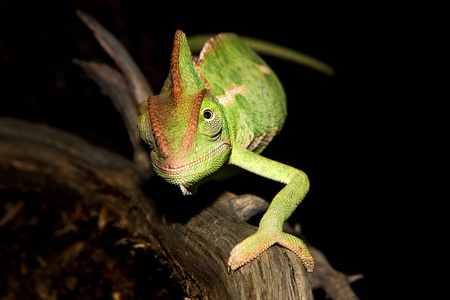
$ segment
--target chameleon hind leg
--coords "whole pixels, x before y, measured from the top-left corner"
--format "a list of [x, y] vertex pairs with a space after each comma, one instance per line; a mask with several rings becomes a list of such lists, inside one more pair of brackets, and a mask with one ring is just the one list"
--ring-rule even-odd
[[278, 244], [294, 252], [300, 259], [308, 272], [312, 272], [314, 268], [314, 261], [305, 243], [300, 239], [282, 231], [282, 227], [285, 220], [289, 218], [296, 208], [304, 198], [309, 189], [309, 180], [305, 173], [297, 169], [269, 159], [261, 156], [243, 148], [234, 148], [230, 159], [230, 163], [267, 178], [287, 184], [275, 197], [260, 222], [257, 232], [244, 240], [233, 248], [228, 261], [228, 265], [231, 270], [235, 270], [259, 256], [272, 245]]

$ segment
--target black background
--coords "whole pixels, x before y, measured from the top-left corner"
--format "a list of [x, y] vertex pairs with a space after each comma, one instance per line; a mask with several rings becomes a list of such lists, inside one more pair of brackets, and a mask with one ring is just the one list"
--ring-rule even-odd
[[[291, 63], [268, 57], [263, 57], [276, 72], [284, 85], [288, 100], [288, 118], [282, 132], [264, 153], [268, 157], [304, 170], [310, 178], [312, 189], [292, 217], [291, 222], [300, 222], [309, 241], [323, 251], [336, 269], [348, 274], [362, 273], [366, 277], [352, 285], [363, 300], [380, 291], [385, 273], [393, 269], [392, 246], [386, 237], [391, 236], [392, 204], [397, 195], [391, 188], [396, 173], [389, 172], [389, 159], [401, 155], [394, 145], [403, 137], [389, 129], [397, 112], [396, 90], [390, 90], [401, 71], [386, 62], [385, 58], [398, 59], [398, 53], [395, 46], [401, 38], [397, 33], [402, 30], [388, 26], [390, 18], [388, 7], [325, 5], [307, 6], [277, 2], [250, 4], [226, 2], [163, 4], [152, 1], [51, 1], [43, 2], [1, 1], [0, 20], [1, 115], [33, 120], [75, 133], [94, 143], [131, 157], [131, 147], [120, 118], [109, 101], [70, 59], [75, 58], [113, 63], [98, 44], [87, 27], [75, 16], [75, 9], [80, 9], [90, 14], [114, 34], [126, 47], [142, 69], [154, 90], [159, 90], [168, 72], [173, 35], [178, 28], [187, 34], [231, 32], [263, 39], [296, 49], [324, 61], [335, 68], [336, 74], [333, 78]], [[230, 191], [237, 193], [254, 193], [269, 200], [280, 189], [280, 185], [251, 174], [242, 174], [230, 183]]]

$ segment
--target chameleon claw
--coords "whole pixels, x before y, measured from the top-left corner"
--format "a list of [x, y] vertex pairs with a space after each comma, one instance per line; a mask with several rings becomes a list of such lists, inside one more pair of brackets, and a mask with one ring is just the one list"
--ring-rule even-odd
[[231, 276], [234, 276], [234, 274], [236, 270], [231, 268], [231, 267], [229, 264], [227, 267], [228, 274]]

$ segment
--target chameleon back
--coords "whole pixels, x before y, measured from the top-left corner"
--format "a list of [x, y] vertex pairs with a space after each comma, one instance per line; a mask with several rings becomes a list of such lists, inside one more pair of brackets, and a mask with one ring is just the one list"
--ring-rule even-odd
[[200, 72], [220, 104], [223, 108], [229, 128], [232, 141], [237, 143], [254, 152], [259, 153], [265, 148], [276, 134], [281, 130], [287, 114], [285, 93], [281, 84], [275, 73], [256, 53], [234, 34], [224, 33], [211, 38], [205, 45], [196, 63]]

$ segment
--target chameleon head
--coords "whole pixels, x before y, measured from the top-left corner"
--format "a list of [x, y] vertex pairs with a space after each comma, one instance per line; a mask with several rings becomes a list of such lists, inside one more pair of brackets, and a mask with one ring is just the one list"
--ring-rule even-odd
[[192, 58], [186, 37], [181, 31], [177, 31], [174, 42], [174, 47], [171, 59], [171, 70], [159, 95], [151, 96], [148, 100], [148, 110], [139, 117], [137, 124], [141, 138], [150, 145], [151, 151], [150, 155], [153, 167], [156, 173], [170, 183], [180, 185], [184, 190], [194, 185], [215, 172], [223, 165], [227, 163], [231, 150], [230, 138], [223, 111], [198, 70]]

